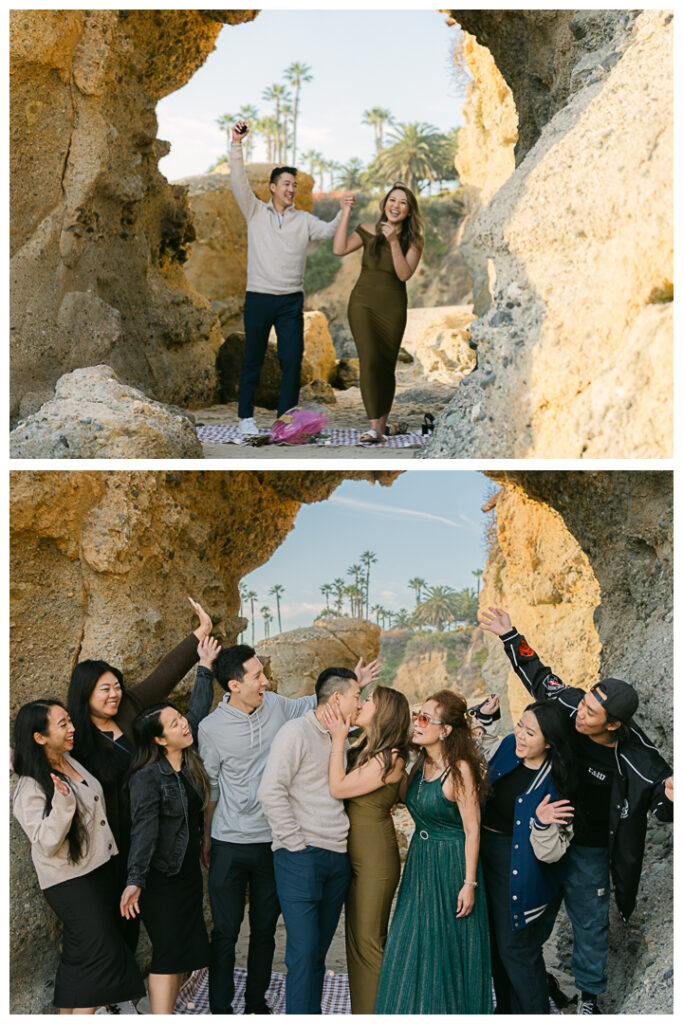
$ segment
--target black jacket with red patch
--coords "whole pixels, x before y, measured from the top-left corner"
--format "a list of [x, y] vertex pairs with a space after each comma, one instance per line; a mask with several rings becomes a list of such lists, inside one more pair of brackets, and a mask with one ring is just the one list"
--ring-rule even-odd
[[[634, 908], [641, 873], [648, 814], [650, 810], [662, 822], [673, 821], [673, 803], [665, 796], [664, 782], [673, 772], [641, 728], [632, 720], [629, 724], [630, 735], [627, 739], [618, 741], [614, 749], [616, 765], [611, 793], [608, 828], [610, 866], [616, 902], [624, 919], [628, 919]], [[573, 723], [579, 703], [584, 695], [584, 690], [566, 685], [541, 661], [522, 635], [514, 629], [500, 637], [514, 671], [536, 700], [552, 699], [565, 709], [568, 717]]]

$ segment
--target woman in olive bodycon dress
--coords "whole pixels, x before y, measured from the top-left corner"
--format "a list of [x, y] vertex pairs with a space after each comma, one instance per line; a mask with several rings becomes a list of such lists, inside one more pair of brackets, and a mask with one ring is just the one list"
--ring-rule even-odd
[[349, 218], [356, 198], [351, 192], [342, 198], [342, 215], [332, 244], [335, 255], [342, 256], [363, 247], [362, 271], [349, 299], [348, 318], [359, 356], [361, 393], [371, 427], [360, 439], [371, 443], [381, 441], [386, 433], [396, 433], [387, 422], [395, 391], [395, 367], [406, 323], [407, 311], [406, 282], [414, 273], [420, 260], [424, 244], [422, 223], [415, 195], [404, 185], [397, 183], [380, 202], [380, 214], [376, 224], [362, 223], [349, 234]]
[[349, 725], [332, 706], [326, 705], [326, 725], [332, 737], [329, 772], [330, 795], [345, 800], [350, 824], [348, 839], [348, 853], [353, 873], [346, 899], [346, 949], [352, 1014], [373, 1014], [392, 900], [399, 880], [400, 864], [396, 837], [390, 810], [397, 801], [406, 763], [410, 721], [409, 705], [405, 696], [398, 691], [379, 685], [363, 704], [356, 723], [363, 729], [363, 737], [349, 748], [346, 773], [344, 765], [344, 747]]

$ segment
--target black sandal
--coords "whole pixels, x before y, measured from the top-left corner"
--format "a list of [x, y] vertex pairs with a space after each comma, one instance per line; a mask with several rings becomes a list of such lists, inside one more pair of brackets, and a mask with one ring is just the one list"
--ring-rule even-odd
[[424, 420], [422, 425], [421, 430], [422, 435], [426, 435], [433, 432], [435, 420], [433, 415], [429, 413], [424, 413]]

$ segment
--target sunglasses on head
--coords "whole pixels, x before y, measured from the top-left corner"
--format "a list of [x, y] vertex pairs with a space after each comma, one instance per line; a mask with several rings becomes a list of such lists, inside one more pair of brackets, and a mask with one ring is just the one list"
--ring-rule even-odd
[[412, 721], [424, 728], [431, 724], [444, 724], [440, 721], [432, 718], [424, 712], [411, 712]]

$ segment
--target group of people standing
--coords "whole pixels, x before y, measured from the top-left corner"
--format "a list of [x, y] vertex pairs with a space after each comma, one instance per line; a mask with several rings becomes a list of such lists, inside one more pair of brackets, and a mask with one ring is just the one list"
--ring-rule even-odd
[[309, 242], [333, 239], [333, 254], [342, 257], [363, 247], [362, 270], [349, 299], [348, 318], [359, 356], [360, 388], [370, 427], [359, 438], [366, 443], [381, 443], [386, 436], [405, 432], [407, 426], [388, 422], [396, 388], [395, 369], [407, 319], [406, 283], [418, 268], [424, 246], [424, 232], [416, 196], [405, 184], [397, 182], [381, 200], [377, 223], [363, 222], [350, 229], [350, 218], [356, 199], [351, 191], [342, 197], [339, 215], [329, 223], [295, 207], [298, 169], [287, 166], [273, 168], [270, 177], [271, 200], [265, 204], [254, 195], [246, 176], [241, 145], [249, 131], [248, 122], [241, 120], [233, 127], [230, 165], [232, 190], [248, 227], [247, 284], [244, 310], [245, 352], [240, 381], [238, 412], [240, 432], [246, 436], [258, 433], [254, 418], [254, 400], [271, 328], [276, 330], [278, 356], [282, 374], [277, 416], [298, 405], [303, 350], [303, 276]]
[[[498, 700], [492, 695], [474, 710], [454, 690], [440, 689], [411, 714], [405, 695], [376, 683], [378, 664], [328, 668], [319, 675], [314, 694], [293, 700], [271, 691], [255, 649], [243, 644], [221, 650], [203, 608], [193, 602], [200, 624], [142, 683], [125, 689], [120, 671], [101, 661], [81, 662], [72, 675], [66, 708], [56, 699], [36, 700], [19, 709], [15, 729], [14, 768], [19, 777], [13, 811], [29, 838], [40, 887], [65, 927], [53, 1002], [64, 1012], [93, 1012], [97, 1006], [141, 997], [145, 990], [134, 959], [140, 914], [153, 945], [149, 990], [152, 1013], [171, 1013], [185, 972], [208, 966], [211, 1013], [233, 1013], [235, 948], [249, 895], [246, 1013], [271, 1013], [266, 1002], [280, 912], [286, 928], [286, 1013], [320, 1013], [326, 956], [345, 903], [346, 948], [352, 1013], [490, 1013], [493, 982], [497, 1012], [544, 1013], [550, 1008], [543, 949], [563, 897], [574, 931], [573, 972], [581, 993], [579, 1013], [599, 1013], [598, 996], [605, 990], [610, 872], [619, 911], [628, 918], [636, 902], [648, 811], [669, 822], [674, 811], [671, 770], [633, 719], [639, 699], [624, 680], [603, 679], [586, 691], [566, 686], [544, 666], [501, 608], [482, 613], [481, 626], [500, 637], [513, 667], [533, 698], [509, 736], [497, 737]], [[416, 824], [402, 876], [391, 808], [404, 800]], [[186, 717], [165, 698], [198, 659], [199, 665]], [[207, 867], [213, 927], [210, 943], [203, 921], [201, 859]], [[214, 678], [226, 693], [212, 713]]]

